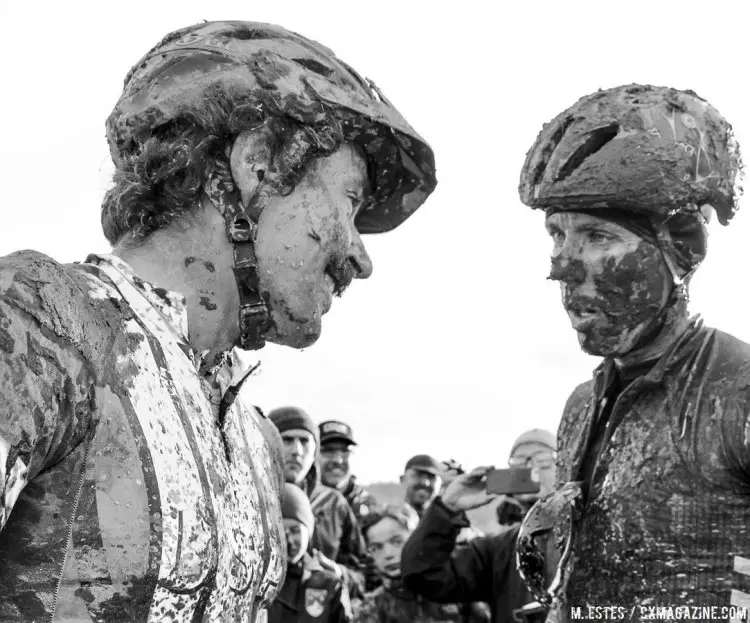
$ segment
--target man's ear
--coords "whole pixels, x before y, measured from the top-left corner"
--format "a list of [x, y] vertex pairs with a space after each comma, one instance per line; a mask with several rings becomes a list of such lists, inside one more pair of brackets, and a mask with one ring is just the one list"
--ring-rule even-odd
[[273, 155], [274, 135], [268, 126], [263, 125], [259, 128], [242, 132], [235, 141], [230, 154], [230, 164], [232, 177], [239, 190], [243, 207], [247, 207], [257, 190], [260, 184], [268, 173], [272, 163]]

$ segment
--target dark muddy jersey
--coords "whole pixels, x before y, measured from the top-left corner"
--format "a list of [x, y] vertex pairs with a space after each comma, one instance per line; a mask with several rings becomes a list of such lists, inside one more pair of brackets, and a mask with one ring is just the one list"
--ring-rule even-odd
[[61, 266], [40, 253], [21, 252], [0, 259], [0, 573], [0, 621], [263, 621], [285, 572], [286, 560], [279, 492], [283, 477], [281, 443], [276, 428], [239, 397], [229, 410], [222, 430], [217, 424], [218, 406], [227, 387], [234, 384], [239, 362], [221, 369], [211, 379], [198, 374], [196, 358], [187, 345], [187, 315], [183, 297], [145, 284], [121, 261], [112, 256], [92, 257], [89, 264]]
[[[576, 528], [565, 597], [568, 602], [559, 615], [565, 620], [570, 613], [568, 606], [602, 605], [637, 606], [722, 606], [750, 604], [750, 347], [729, 335], [706, 327], [696, 318], [671, 349], [646, 373], [625, 386], [619, 394], [607, 394], [614, 373], [612, 361], [605, 361], [596, 371], [594, 380], [579, 386], [567, 403], [559, 431], [558, 481], [564, 482], [590, 476], [587, 502]], [[600, 434], [599, 453], [586, 452], [597, 429]], [[586, 455], [591, 463], [584, 469]], [[604, 422], [596, 422], [603, 412]]]

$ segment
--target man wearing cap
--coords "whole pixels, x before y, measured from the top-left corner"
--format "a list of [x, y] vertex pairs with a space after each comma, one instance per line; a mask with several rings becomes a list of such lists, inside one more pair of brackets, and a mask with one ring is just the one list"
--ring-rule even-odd
[[[707, 253], [707, 221], [714, 214], [726, 226], [738, 208], [741, 157], [730, 125], [711, 104], [691, 91], [647, 85], [625, 85], [588, 94], [544, 126], [526, 157], [518, 189], [523, 203], [543, 211], [552, 246], [550, 279], [560, 282], [563, 305], [585, 353], [603, 358], [590, 380], [575, 388], [566, 404], [558, 432], [558, 488], [528, 513], [519, 532], [520, 569], [542, 600], [554, 603], [562, 620], [570, 619], [572, 605], [617, 603], [637, 621], [649, 615], [645, 605], [687, 608], [750, 604], [750, 346], [732, 336], [708, 326], [688, 309], [690, 280]], [[556, 547], [559, 564], [533, 536], [546, 532]], [[540, 583], [543, 556], [547, 562], [547, 579], [558, 578], [550, 594]], [[744, 270], [729, 266], [726, 274], [729, 287]]]
[[285, 482], [282, 503], [282, 515], [287, 542], [288, 562], [285, 582], [269, 612], [269, 623], [344, 623], [351, 619], [351, 606], [348, 593], [344, 586], [343, 579], [322, 565], [319, 556], [311, 556], [307, 551], [315, 526], [315, 521], [309, 500], [303, 491], [293, 484]]
[[[536, 428], [524, 432], [513, 442], [508, 463], [510, 468], [528, 468], [532, 470], [532, 479], [539, 484], [542, 490], [549, 491], [553, 490], [555, 479], [556, 437], [552, 432]], [[529, 493], [527, 494], [501, 495], [496, 510], [499, 525], [506, 528], [518, 524], [539, 497], [539, 493]]]
[[404, 471], [399, 480], [405, 490], [405, 502], [411, 506], [421, 518], [428, 506], [440, 491], [442, 482], [442, 464], [430, 455], [420, 454], [410, 458], [405, 465]]
[[[286, 555], [280, 525], [281, 452], [278, 432], [239, 392], [251, 370], [232, 349], [257, 350], [269, 342], [302, 349], [320, 337], [323, 317], [354, 278], [368, 278], [373, 268], [361, 235], [392, 230], [414, 213], [436, 186], [433, 153], [379, 90], [320, 44], [276, 25], [237, 21], [203, 22], [167, 34], [128, 71], [121, 96], [105, 126], [115, 174], [101, 206], [101, 225], [112, 250], [66, 266], [36, 251], [22, 251], [0, 258], [0, 621], [263, 621], [283, 577]], [[33, 229], [42, 226], [33, 218], [35, 197], [49, 201], [40, 188], [30, 190], [24, 210]]]
[[350, 594], [354, 597], [364, 592], [364, 574], [362, 569], [364, 561], [365, 548], [358, 522], [348, 502], [339, 491], [321, 483], [318, 468], [315, 461], [317, 450], [320, 446], [319, 428], [308, 413], [299, 407], [288, 406], [275, 409], [269, 413], [269, 418], [276, 426], [281, 436], [284, 448], [285, 478], [287, 482], [295, 484], [305, 492], [309, 499], [315, 518], [315, 529], [310, 542], [310, 550], [317, 554], [322, 563], [345, 579]]
[[340, 491], [346, 498], [359, 521], [377, 505], [375, 498], [363, 487], [356, 483], [356, 476], [351, 473], [349, 461], [352, 447], [358, 445], [354, 439], [353, 432], [350, 426], [344, 422], [333, 420], [321, 422], [319, 429], [321, 446], [319, 456], [319, 464], [321, 471], [321, 479], [324, 484]]

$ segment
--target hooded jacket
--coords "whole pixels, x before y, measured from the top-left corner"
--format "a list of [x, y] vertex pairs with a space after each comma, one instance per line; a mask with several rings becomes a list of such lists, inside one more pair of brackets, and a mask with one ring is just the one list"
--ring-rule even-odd
[[255, 621], [272, 602], [285, 573], [285, 544], [279, 504], [284, 461], [276, 428], [238, 396], [227, 412], [223, 428], [217, 424], [218, 406], [239, 371], [237, 361], [209, 377], [198, 373], [198, 361], [187, 342], [187, 314], [183, 297], [142, 282], [125, 263], [113, 256], [91, 256], [84, 265], [61, 265], [40, 253], [24, 251], [0, 259], [0, 621], [162, 621], [175, 618], [197, 621], [236, 620]]

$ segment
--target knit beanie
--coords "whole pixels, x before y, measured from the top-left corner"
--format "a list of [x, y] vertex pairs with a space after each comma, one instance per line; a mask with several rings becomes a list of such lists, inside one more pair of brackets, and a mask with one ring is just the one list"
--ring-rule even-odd
[[293, 519], [297, 520], [308, 528], [310, 535], [313, 533], [315, 521], [310, 503], [306, 494], [296, 485], [289, 483], [285, 483], [284, 486], [282, 504], [282, 517], [286, 519]]
[[268, 417], [276, 426], [280, 433], [294, 429], [300, 429], [310, 432], [314, 437], [316, 443], [316, 447], [319, 448], [319, 429], [309, 414], [299, 407], [287, 406], [275, 409], [270, 412]]

